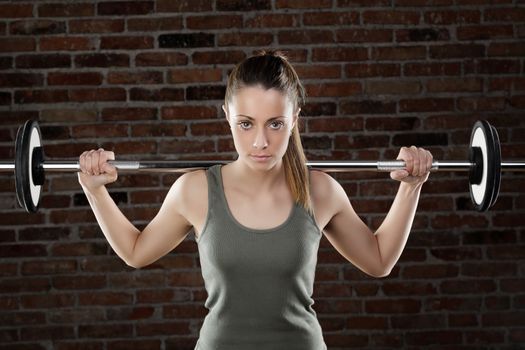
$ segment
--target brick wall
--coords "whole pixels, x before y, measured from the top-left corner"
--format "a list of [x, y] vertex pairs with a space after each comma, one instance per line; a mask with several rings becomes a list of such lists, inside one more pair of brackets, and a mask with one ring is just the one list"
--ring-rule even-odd
[[[394, 159], [401, 146], [414, 144], [431, 150], [436, 159], [466, 159], [471, 128], [476, 119], [488, 119], [499, 131], [504, 159], [525, 159], [525, 8], [523, 0], [382, 0], [124, 1], [22, 1], [0, 2], [0, 159], [13, 159], [16, 129], [28, 118], [40, 120], [47, 156], [74, 159], [84, 150], [99, 146], [114, 150], [120, 159], [232, 159], [235, 151], [220, 108], [230, 68], [258, 48], [286, 49], [310, 95], [302, 119], [303, 138], [310, 159]], [[366, 348], [371, 349], [516, 349], [525, 346], [525, 176], [505, 172], [498, 204], [488, 213], [473, 212], [465, 175], [439, 172], [425, 185], [408, 245], [389, 278], [371, 279], [344, 260], [324, 237], [321, 243], [314, 295], [315, 307], [330, 349]], [[117, 258], [105, 241], [74, 175], [48, 175], [40, 213], [27, 215], [16, 204], [13, 175], [2, 174], [0, 188], [0, 349], [193, 349], [206, 308], [196, 244], [191, 236], [165, 258], [142, 270], [132, 270]], [[109, 191], [127, 216], [141, 229], [155, 215], [175, 175], [122, 175]], [[337, 174], [359, 215], [373, 228], [379, 227], [399, 186], [385, 174]]]

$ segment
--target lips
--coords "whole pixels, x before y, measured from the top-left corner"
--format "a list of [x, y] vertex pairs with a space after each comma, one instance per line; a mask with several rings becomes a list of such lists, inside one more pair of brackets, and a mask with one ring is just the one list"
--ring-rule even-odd
[[265, 161], [271, 157], [272, 156], [268, 155], [264, 154], [266, 155], [250, 155], [251, 158], [257, 161]]

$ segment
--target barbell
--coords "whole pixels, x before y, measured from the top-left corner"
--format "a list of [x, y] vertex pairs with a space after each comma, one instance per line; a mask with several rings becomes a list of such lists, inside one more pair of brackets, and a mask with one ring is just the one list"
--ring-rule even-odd
[[[499, 193], [501, 171], [525, 171], [525, 161], [516, 161], [502, 162], [499, 137], [496, 129], [485, 120], [480, 120], [474, 124], [471, 134], [468, 161], [433, 161], [431, 171], [449, 171], [468, 172], [470, 194], [476, 210], [485, 211], [495, 204]], [[28, 120], [17, 131], [15, 146], [15, 162], [0, 161], [0, 172], [15, 172], [15, 179], [16, 195], [20, 206], [28, 212], [36, 212], [38, 209], [46, 172], [76, 172], [80, 171], [79, 161], [54, 161], [46, 160], [43, 148], [41, 132], [37, 121]], [[110, 161], [119, 171], [144, 173], [169, 172], [182, 173], [206, 168], [218, 164], [225, 164], [229, 161]], [[405, 161], [309, 161], [306, 165], [310, 168], [328, 172], [370, 171], [387, 172], [406, 169]]]

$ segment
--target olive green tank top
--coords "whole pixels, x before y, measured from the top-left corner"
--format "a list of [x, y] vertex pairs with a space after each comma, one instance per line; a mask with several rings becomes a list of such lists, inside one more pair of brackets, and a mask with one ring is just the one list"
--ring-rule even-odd
[[223, 350], [322, 350], [326, 349], [320, 324], [312, 307], [314, 303], [312, 297], [318, 248], [322, 234], [311, 215], [299, 205], [295, 204], [287, 220], [276, 228], [262, 230], [245, 227], [235, 219], [229, 209], [224, 192], [220, 164], [207, 169], [208, 189], [208, 212], [204, 227], [197, 239], [202, 274], [208, 296], [204, 306], [209, 310], [204, 320], [195, 349], [200, 350], [218, 349]]

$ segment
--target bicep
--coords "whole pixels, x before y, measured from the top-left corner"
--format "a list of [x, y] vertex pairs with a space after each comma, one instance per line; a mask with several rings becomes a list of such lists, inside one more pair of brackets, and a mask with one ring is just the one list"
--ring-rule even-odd
[[325, 236], [338, 252], [350, 262], [367, 274], [374, 276], [378, 276], [382, 274], [381, 260], [378, 243], [374, 234], [366, 224], [362, 221], [353, 208], [344, 190], [338, 182], [333, 180], [330, 191], [333, 205], [334, 205], [334, 214], [324, 229]]
[[150, 264], [167, 254], [181, 243], [186, 237], [191, 230], [192, 226], [183, 213], [186, 199], [184, 186], [188, 186], [187, 179], [183, 179], [186, 174], [177, 179], [168, 192], [159, 211], [138, 237], [132, 255], [134, 264], [140, 266], [145, 266]]

